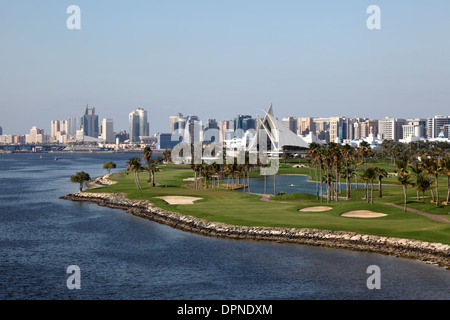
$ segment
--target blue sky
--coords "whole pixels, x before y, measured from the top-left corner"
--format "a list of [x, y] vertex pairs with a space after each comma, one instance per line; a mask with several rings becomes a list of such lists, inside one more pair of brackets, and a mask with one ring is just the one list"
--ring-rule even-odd
[[[211, 117], [220, 120], [232, 119], [238, 114], [261, 115], [272, 102], [276, 116], [338, 116], [382, 118], [386, 116], [403, 117], [431, 117], [438, 114], [450, 115], [450, 0], [413, 1], [399, 0], [394, 1], [362, 0], [325, 1], [207, 0], [122, 1], [0, 0], [0, 125], [5, 133], [24, 134], [34, 125], [49, 131], [50, 120], [63, 119], [70, 115], [81, 115], [87, 103], [95, 108], [100, 118], [113, 118], [116, 130], [128, 128], [128, 113], [138, 107], [144, 108], [149, 112], [150, 134], [168, 131], [168, 117], [179, 112], [198, 115], [204, 121]], [[373, 3], [381, 8], [381, 30], [368, 30], [366, 8]], [[74, 4], [81, 8], [81, 30], [67, 30], [67, 7]]]

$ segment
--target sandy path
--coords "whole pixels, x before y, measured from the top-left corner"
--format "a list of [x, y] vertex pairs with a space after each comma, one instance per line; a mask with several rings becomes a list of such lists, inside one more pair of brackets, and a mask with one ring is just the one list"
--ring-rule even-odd
[[[420, 214], [429, 218], [433, 220], [440, 221], [438, 222], [450, 223], [450, 221], [445, 220], [442, 216], [430, 214], [425, 212], [410, 208], [407, 208], [407, 212], [408, 211]], [[385, 203], [385, 205], [393, 206], [394, 207], [403, 209], [403, 206], [393, 204], [389, 203]]]

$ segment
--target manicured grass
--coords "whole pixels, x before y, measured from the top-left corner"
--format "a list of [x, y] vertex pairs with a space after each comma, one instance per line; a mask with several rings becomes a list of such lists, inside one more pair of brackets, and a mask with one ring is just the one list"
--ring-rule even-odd
[[[400, 209], [389, 206], [383, 203], [391, 203], [403, 205], [403, 194], [401, 186], [395, 187], [383, 188], [383, 198], [378, 198], [378, 189], [374, 189], [374, 205], [365, 203], [363, 189], [351, 190], [351, 200], [332, 201], [328, 204], [325, 198], [322, 204], [317, 200], [315, 195], [300, 193], [282, 195], [270, 198], [275, 202], [263, 202], [258, 195], [249, 194], [223, 189], [209, 189], [197, 190], [181, 187], [189, 182], [182, 180], [193, 176], [193, 172], [187, 165], [173, 165], [169, 164], [161, 166], [161, 171], [156, 173], [155, 181], [161, 185], [152, 188], [146, 181], [149, 173], [139, 173], [143, 190], [138, 190], [134, 182], [134, 173], [121, 173], [117, 184], [87, 191], [88, 192], [105, 192], [124, 193], [131, 199], [149, 200], [155, 205], [167, 210], [197, 217], [202, 219], [236, 225], [255, 226], [309, 228], [348, 231], [360, 233], [413, 239], [450, 244], [450, 224], [439, 222], [412, 212], [404, 212]], [[450, 211], [450, 206], [443, 206], [437, 207], [429, 203], [423, 204], [416, 201], [416, 191], [412, 188], [408, 188], [408, 207], [415, 208], [429, 213], [447, 216]], [[200, 197], [203, 199], [191, 205], [170, 205], [155, 196], [176, 195]], [[368, 210], [388, 214], [384, 217], [367, 219], [342, 217], [341, 214], [353, 210]], [[332, 206], [332, 210], [326, 212], [304, 213], [297, 210], [307, 207], [321, 205]], [[280, 169], [280, 173], [310, 174], [310, 170], [306, 168], [293, 168], [289, 165]], [[442, 196], [446, 189], [442, 187]], [[427, 197], [428, 202], [430, 198], [429, 191]], [[258, 172], [251, 173], [257, 176]]]

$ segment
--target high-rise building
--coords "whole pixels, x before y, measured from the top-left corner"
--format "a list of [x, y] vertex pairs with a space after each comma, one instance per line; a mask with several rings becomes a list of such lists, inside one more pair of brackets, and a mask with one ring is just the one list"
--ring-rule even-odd
[[411, 136], [417, 137], [419, 138], [423, 136], [424, 129], [422, 125], [412, 124], [407, 124], [402, 126], [403, 131], [403, 135], [402, 139], [406, 139], [410, 137]]
[[0, 127], [0, 135], [4, 134], [3, 133], [3, 130], [1, 126]]
[[243, 120], [252, 117], [249, 115], [239, 115], [235, 118], [234, 123], [235, 121], [235, 130], [240, 129], [244, 130], [243, 129]]
[[403, 127], [406, 123], [406, 119], [401, 119], [386, 117], [387, 118], [378, 120], [378, 131], [381, 136], [383, 140], [389, 140], [398, 141], [403, 138]]
[[192, 115], [187, 117], [185, 129], [185, 133], [188, 133], [188, 135], [189, 136], [185, 135], [185, 139], [188, 137], [190, 141], [185, 140], [186, 143], [187, 142], [191, 144], [195, 143], [200, 142], [201, 138], [202, 128], [202, 123], [199, 118], [198, 116]]
[[55, 142], [65, 143], [67, 141], [67, 137], [69, 129], [69, 121], [67, 120], [52, 120], [51, 123], [51, 128], [50, 141]]
[[84, 136], [95, 137], [93, 138], [98, 138], [99, 135], [98, 124], [99, 126], [98, 115], [95, 114], [95, 108], [89, 108], [87, 105], [86, 108], [82, 123], [84, 131]]
[[258, 121], [254, 118], [244, 118], [242, 122], [242, 130], [245, 132], [249, 130], [256, 130], [257, 122]]
[[367, 137], [371, 134], [372, 134], [376, 137], [378, 134], [378, 121], [376, 120], [367, 120], [361, 123], [361, 137], [358, 139], [363, 139], [361, 138]]
[[443, 127], [443, 131], [444, 137], [448, 138], [449, 140], [450, 138], [450, 124], [445, 125]]
[[101, 136], [103, 141], [104, 139], [106, 143], [113, 143], [115, 142], [113, 128], [113, 120], [111, 119], [103, 119], [101, 129], [102, 127], [102, 134]]
[[33, 144], [42, 143], [47, 142], [47, 138], [45, 134], [43, 129], [40, 129], [35, 126], [34, 126], [30, 129], [30, 133], [27, 135], [26, 136], [26, 143]]
[[179, 129], [184, 130], [185, 128], [186, 119], [183, 115], [182, 113], [179, 113], [175, 116], [170, 116], [170, 120], [169, 127], [170, 133], [172, 133], [177, 130]]
[[427, 124], [427, 134], [428, 138], [435, 138], [444, 133], [443, 130], [445, 125], [446, 125], [450, 124], [450, 116], [446, 116], [438, 115], [433, 118], [428, 119]]
[[342, 142], [341, 138], [343, 135], [343, 120], [346, 118], [340, 117], [330, 117], [329, 123], [330, 127], [329, 131], [330, 133], [330, 141], [335, 143], [338, 138], [340, 142], [341, 140]]
[[[219, 142], [221, 138], [220, 139], [219, 127], [216, 120], [214, 119], [208, 119], [204, 127], [203, 132], [203, 141], [206, 142]], [[209, 130], [215, 130], [217, 131], [212, 131], [208, 133]]]
[[[245, 132], [246, 131], [244, 127], [244, 120], [252, 118], [250, 115], [238, 115], [234, 120], [234, 131], [236, 131], [236, 136], [240, 138], [244, 136], [243, 135]], [[255, 123], [255, 128], [256, 126], [256, 121]], [[245, 125], [248, 126], [248, 123]]]
[[316, 133], [316, 126], [313, 118], [311, 117], [305, 117], [301, 118], [298, 118], [298, 126], [297, 133], [303, 135], [308, 135], [310, 131], [311, 133], [312, 131], [315, 135]]
[[295, 117], [290, 116], [282, 118], [282, 123], [291, 131], [295, 133], [297, 133], [297, 120]]
[[227, 140], [231, 134], [226, 134], [232, 131], [234, 136], [234, 121], [232, 120], [223, 120], [225, 121], [220, 121], [219, 125], [220, 135], [221, 141]]
[[81, 128], [83, 124], [83, 116], [69, 116], [67, 120], [68, 127], [67, 134], [70, 137], [75, 137], [76, 135], [76, 131], [81, 129]]
[[140, 142], [140, 137], [145, 136], [149, 136], [149, 125], [147, 119], [147, 111], [141, 108], [139, 108], [129, 114], [129, 119], [130, 131], [129, 135], [131, 143], [136, 143]]

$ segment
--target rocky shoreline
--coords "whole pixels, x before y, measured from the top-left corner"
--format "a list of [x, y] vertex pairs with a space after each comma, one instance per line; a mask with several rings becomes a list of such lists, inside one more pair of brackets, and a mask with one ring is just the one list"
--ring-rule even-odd
[[63, 196], [60, 198], [75, 201], [83, 201], [94, 202], [99, 205], [126, 210], [134, 215], [167, 225], [185, 231], [192, 232], [208, 236], [235, 239], [272, 241], [279, 242], [331, 247], [366, 252], [378, 253], [419, 260], [438, 265], [450, 270], [450, 245], [438, 243], [433, 243], [416, 240], [361, 234], [351, 232], [320, 230], [316, 229], [296, 228], [254, 227], [230, 225], [222, 223], [208, 221], [174, 212], [169, 211], [156, 207], [147, 201], [139, 200], [132, 200], [125, 198], [124, 194], [98, 193], [78, 193]]

